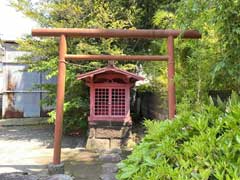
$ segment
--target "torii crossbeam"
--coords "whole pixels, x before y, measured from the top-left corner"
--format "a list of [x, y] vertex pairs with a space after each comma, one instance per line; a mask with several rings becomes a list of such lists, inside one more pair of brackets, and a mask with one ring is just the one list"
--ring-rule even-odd
[[[39, 28], [41, 29], [32, 29], [32, 36], [47, 36], [60, 37], [59, 44], [59, 54], [58, 69], [57, 92], [56, 117], [55, 125], [54, 142], [54, 147], [53, 164], [58, 165], [61, 161], [61, 146], [62, 134], [63, 114], [63, 110], [65, 87], [65, 79], [66, 69], [65, 60], [126, 60], [149, 61], [168, 61], [168, 99], [169, 119], [173, 119], [175, 115], [176, 111], [176, 102], [175, 93], [174, 76], [175, 72], [174, 63], [174, 38], [179, 37], [189, 39], [196, 39], [201, 38], [201, 34], [197, 31], [193, 30], [181, 31], [183, 30], [149, 30], [143, 29], [133, 30], [111, 29], [89, 29], [67, 28], [59, 28], [45, 29]], [[108, 38], [133, 38], [152, 39], [167, 38], [167, 46], [168, 54], [161, 56], [156, 56], [138, 55], [134, 56], [126, 55], [128, 56], [120, 55], [75, 55], [67, 54], [67, 47], [66, 38], [71, 37]]]

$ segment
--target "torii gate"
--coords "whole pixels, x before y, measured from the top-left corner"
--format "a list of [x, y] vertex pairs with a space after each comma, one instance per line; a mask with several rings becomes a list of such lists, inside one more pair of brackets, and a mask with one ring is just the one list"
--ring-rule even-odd
[[[174, 38], [180, 37], [190, 39], [196, 39], [201, 38], [201, 34], [197, 31], [191, 30], [184, 31], [178, 30], [149, 30], [143, 29], [133, 30], [111, 29], [89, 29], [67, 28], [59, 28], [45, 29], [39, 28], [41, 29], [32, 29], [32, 36], [47, 36], [60, 37], [59, 44], [59, 54], [58, 69], [57, 92], [56, 117], [55, 125], [54, 140], [54, 147], [53, 164], [57, 165], [61, 163], [61, 146], [62, 134], [63, 114], [63, 110], [65, 87], [65, 81], [66, 67], [65, 60], [75, 60], [73, 61], [82, 60], [121, 60], [152, 61], [168, 61], [168, 109], [169, 119], [173, 119], [175, 115], [176, 107], [175, 89], [174, 80], [175, 69], [174, 66]], [[112, 38], [135, 38], [150, 39], [167, 38], [167, 45], [168, 55], [134, 55], [136, 56], [130, 55], [77, 55], [67, 54], [67, 47], [66, 38], [68, 37], [73, 37]]]

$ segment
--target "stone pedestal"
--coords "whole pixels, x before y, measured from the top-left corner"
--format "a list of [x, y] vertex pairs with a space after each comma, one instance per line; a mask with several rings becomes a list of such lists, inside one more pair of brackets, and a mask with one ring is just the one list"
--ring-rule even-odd
[[48, 174], [51, 175], [60, 174], [64, 174], [64, 163], [58, 164], [52, 164], [52, 163], [48, 165]]
[[131, 133], [131, 128], [132, 128], [131, 124], [127, 123], [120, 122], [102, 121], [98, 122], [94, 122], [89, 123], [89, 130], [87, 143], [86, 147], [87, 149], [96, 150], [104, 150], [108, 149], [121, 148], [125, 143]]

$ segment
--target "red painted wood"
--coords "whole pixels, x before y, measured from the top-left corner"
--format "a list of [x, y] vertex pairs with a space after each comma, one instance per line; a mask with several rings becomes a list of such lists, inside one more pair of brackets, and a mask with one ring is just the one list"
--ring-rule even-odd
[[65, 86], [66, 64], [65, 66], [64, 60], [65, 62], [65, 58], [64, 58], [67, 51], [66, 37], [63, 35], [61, 35], [59, 41], [59, 52], [58, 71], [57, 91], [56, 116], [55, 126], [54, 139], [54, 149], [53, 160], [53, 164], [60, 164], [61, 156], [61, 145], [62, 135], [63, 115], [63, 106], [64, 102]]
[[115, 67], [110, 66], [109, 68], [109, 66], [107, 67], [98, 69], [94, 71], [91, 71], [87, 73], [83, 74], [78, 74], [77, 77], [78, 80], [92, 77], [96, 75], [99, 75], [103, 73], [112, 73], [110, 72], [116, 73], [120, 75], [125, 75], [127, 77], [135, 79], [135, 81], [140, 80], [144, 80], [144, 78], [133, 73], [126, 71], [120, 69]]
[[33, 29], [32, 31], [32, 35], [35, 36], [59, 36], [64, 34], [65, 35], [69, 37], [97, 37], [112, 38], [110, 37], [119, 38], [157, 38], [155, 39], [162, 38], [166, 38], [170, 36], [172, 36], [175, 38], [179, 36], [182, 38], [190, 38], [192, 39], [197, 38], [201, 38], [201, 34], [197, 31], [193, 30], [173, 30], [169, 29], [165, 30], [154, 29], [156, 30], [150, 29], [134, 29], [136, 30], [128, 29], [91, 29], [69, 28], [40, 28], [38, 29]]
[[[90, 103], [93, 108], [90, 112], [89, 120], [96, 120], [123, 121], [127, 118], [128, 119], [130, 119], [130, 113], [126, 113], [130, 111], [129, 101], [130, 97], [127, 96], [129, 96], [130, 86], [129, 84], [122, 84], [122, 87], [118, 84], [111, 84], [111, 86], [110, 87], [108, 82], [107, 84], [100, 84], [102, 85], [95, 84], [94, 88], [91, 88], [90, 91], [91, 96], [90, 99]], [[98, 92], [100, 88], [101, 89], [108, 90], [108, 105], [105, 104], [106, 100], [106, 99], [99, 99], [98, 94], [96, 97], [96, 89]], [[108, 113], [103, 113], [106, 112], [106, 108], [108, 108]], [[102, 112], [101, 109], [105, 109]], [[101, 101], [103, 101], [102, 105]], [[104, 94], [101, 95], [104, 96]]]
[[126, 117], [130, 117], [130, 88], [128, 88], [126, 92], [126, 105], [125, 103], [126, 107], [126, 111], [125, 114], [126, 112]]
[[95, 98], [93, 88], [94, 90], [94, 84], [92, 83], [91, 82], [89, 88], [90, 86], [90, 115], [94, 113], [94, 106]]
[[175, 117], [176, 111], [176, 104], [175, 89], [174, 76], [175, 72], [174, 57], [174, 38], [171, 36], [169, 36], [168, 39], [168, 57], [169, 55], [168, 64], [168, 103], [169, 119], [173, 119]]
[[98, 55], [76, 55], [68, 54], [65, 56], [66, 60], [77, 61], [82, 61], [86, 60], [90, 61], [99, 60], [115, 60], [130, 61], [134, 60], [141, 61], [166, 61], [168, 60], [168, 56], [166, 55], [102, 55], [104, 54]]
[[108, 116], [111, 117], [112, 117], [112, 88], [109, 88], [108, 86], [109, 92], [109, 111]]
[[94, 87], [119, 87], [117, 88], [122, 87], [129, 87], [132, 85], [128, 83], [128, 84], [113, 83], [93, 83], [94, 85]]

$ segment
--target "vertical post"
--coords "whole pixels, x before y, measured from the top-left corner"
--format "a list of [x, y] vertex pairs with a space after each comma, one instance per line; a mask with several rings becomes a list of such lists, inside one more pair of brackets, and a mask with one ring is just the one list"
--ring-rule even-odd
[[168, 49], [168, 103], [169, 115], [169, 119], [173, 119], [175, 115], [176, 111], [176, 100], [175, 93], [174, 76], [175, 72], [174, 61], [174, 40], [173, 36], [169, 36], [168, 39], [167, 45]]
[[61, 158], [61, 146], [62, 134], [63, 114], [64, 95], [65, 91], [65, 79], [66, 69], [65, 60], [65, 56], [67, 49], [66, 41], [66, 37], [65, 35], [61, 35], [60, 37], [59, 48], [59, 55], [58, 70], [57, 89], [57, 93], [56, 112], [55, 130], [54, 135], [54, 147], [53, 164], [60, 164]]

